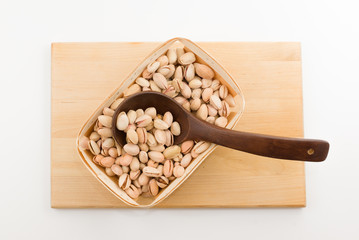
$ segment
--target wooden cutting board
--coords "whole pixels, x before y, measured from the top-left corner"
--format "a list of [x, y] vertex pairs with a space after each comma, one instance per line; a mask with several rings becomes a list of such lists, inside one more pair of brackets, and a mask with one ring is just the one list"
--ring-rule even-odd
[[[127, 206], [115, 197], [96, 180], [79, 159], [75, 147], [75, 138], [81, 126], [98, 106], [138, 64], [148, 54], [156, 47], [159, 43], [52, 43], [52, 110], [51, 143], [51, 206], [55, 208], [98, 208], [109, 207], [122, 208]], [[301, 62], [300, 44], [289, 42], [275, 43], [217, 42], [198, 43], [202, 48], [219, 61], [238, 82], [242, 89], [246, 102], [245, 112], [235, 129], [260, 133], [296, 137], [303, 137]], [[294, 162], [260, 157], [219, 147], [205, 161], [182, 186], [158, 206], [163, 208], [184, 207], [302, 207], [306, 205], [304, 163]]]

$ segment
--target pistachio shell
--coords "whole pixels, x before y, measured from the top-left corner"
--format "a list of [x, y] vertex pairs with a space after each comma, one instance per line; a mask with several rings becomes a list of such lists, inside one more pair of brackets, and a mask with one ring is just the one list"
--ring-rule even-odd
[[89, 139], [96, 141], [97, 141], [101, 138], [100, 134], [99, 134], [96, 132], [92, 132], [89, 137]]
[[213, 89], [211, 88], [205, 88], [202, 93], [202, 98], [204, 102], [208, 103], [210, 100], [210, 98], [213, 94]]
[[150, 84], [148, 80], [144, 78], [140, 77], [136, 79], [136, 82], [139, 86], [144, 87], [150, 87]]
[[130, 185], [129, 188], [128, 187], [125, 191], [127, 195], [134, 199], [138, 198], [140, 194], [140, 193], [136, 186], [132, 185]]
[[194, 79], [195, 75], [195, 71], [194, 66], [193, 64], [190, 64], [185, 67], [184, 75], [185, 79], [189, 82]]
[[202, 93], [202, 89], [193, 89], [192, 94], [191, 95], [193, 99], [200, 98]]
[[189, 153], [185, 155], [182, 159], [180, 163], [181, 166], [185, 168], [186, 167], [189, 165], [192, 159], [192, 157], [190, 153]]
[[139, 159], [141, 163], [147, 163], [148, 161], [148, 155], [146, 151], [140, 151], [139, 155]]
[[163, 152], [165, 150], [165, 146], [162, 144], [158, 144], [154, 146], [153, 146], [150, 147], [151, 152], [152, 151]]
[[146, 176], [151, 177], [160, 177], [160, 171], [157, 169], [153, 167], [145, 167], [143, 170], [143, 172]]
[[211, 116], [207, 117], [208, 118], [204, 121], [210, 122], [208, 123], [214, 124], [216, 119], [215, 117]]
[[181, 132], [181, 129], [179, 123], [175, 121], [175, 122], [172, 123], [171, 128], [171, 133], [175, 136], [179, 136]]
[[88, 137], [84, 136], [80, 138], [79, 141], [79, 146], [83, 149], [89, 149], [89, 141], [90, 141]]
[[212, 95], [210, 98], [210, 104], [217, 110], [221, 109], [222, 108], [222, 104], [221, 101], [219, 97], [215, 95]]
[[156, 196], [158, 193], [159, 192], [159, 188], [155, 179], [151, 179], [149, 182], [149, 191], [152, 196]]
[[169, 49], [167, 52], [168, 63], [169, 62], [171, 64], [175, 64], [177, 61], [177, 56], [176, 49]]
[[212, 69], [206, 65], [197, 63], [195, 63], [195, 70], [197, 75], [203, 78], [208, 79], [212, 79], [214, 77], [214, 73]]
[[191, 89], [186, 83], [182, 82], [181, 87], [181, 91], [180, 91], [184, 98], [190, 98], [192, 93]]
[[172, 81], [172, 85], [176, 92], [180, 92], [182, 88], [182, 80], [176, 78]]
[[196, 116], [199, 118], [203, 120], [205, 120], [207, 118], [208, 114], [208, 109], [206, 104], [202, 104], [198, 110], [197, 109]]
[[220, 117], [215, 120], [215, 125], [220, 126], [218, 127], [222, 127], [224, 128], [227, 124], [228, 121], [226, 117]]
[[160, 62], [156, 61], [152, 63], [150, 63], [147, 67], [147, 71], [150, 73], [154, 73], [160, 66]]
[[128, 143], [124, 145], [123, 148], [125, 151], [127, 153], [133, 156], [137, 155], [138, 154], [140, 150], [138, 145], [129, 143]]
[[175, 166], [177, 167], [174, 167], [173, 171], [173, 175], [177, 178], [181, 177], [181, 175], [182, 177], [185, 171], [184, 167], [180, 166]]
[[139, 144], [140, 150], [143, 151], [148, 152], [149, 148], [149, 146], [145, 143], [143, 144]]
[[129, 110], [127, 114], [127, 116], [129, 120], [129, 124], [133, 124], [137, 117], [137, 115], [135, 111], [133, 110]]
[[99, 117], [98, 115], [98, 119], [101, 124], [106, 127], [111, 128], [112, 124], [112, 117], [104, 115], [100, 115]]
[[151, 151], [148, 153], [148, 157], [154, 161], [157, 162], [163, 162], [164, 160], [164, 154], [160, 153], [162, 152], [155, 151]]
[[118, 158], [118, 161], [120, 165], [125, 166], [129, 166], [131, 164], [133, 157], [129, 154], [125, 153], [127, 154], [125, 154], [122, 156]]
[[98, 155], [100, 152], [100, 148], [96, 142], [92, 140], [91, 139], [88, 143], [88, 147], [90, 151], [93, 155]]
[[183, 76], [184, 70], [183, 66], [179, 66], [175, 69], [174, 78], [182, 81], [183, 80]]
[[119, 186], [119, 187], [123, 189], [124, 190], [128, 189], [130, 187], [131, 183], [131, 181], [128, 174], [126, 173], [122, 174], [119, 178], [119, 182], [118, 180]]
[[225, 99], [227, 97], [228, 93], [228, 88], [224, 85], [222, 85], [219, 89], [219, 95], [221, 99]]
[[107, 138], [103, 140], [102, 143], [102, 148], [107, 149], [108, 149], [114, 146], [115, 144], [113, 139], [111, 138]]
[[142, 76], [142, 77], [146, 79], [150, 79], [153, 75], [153, 73], [150, 73], [147, 69], [147, 68], [143, 71]]
[[126, 97], [139, 92], [141, 91], [141, 87], [137, 84], [136, 83], [132, 85], [124, 91], [124, 97]]
[[145, 114], [141, 116], [136, 119], [135, 122], [137, 126], [138, 127], [142, 128], [148, 126], [152, 121], [152, 117], [146, 114]]
[[153, 78], [153, 80], [160, 89], [165, 89], [169, 86], [168, 85], [166, 78], [160, 73], [154, 73]]
[[115, 100], [110, 107], [112, 110], [116, 110], [117, 108], [124, 99], [125, 98], [120, 98], [116, 100]]
[[113, 147], [109, 149], [108, 152], [109, 156], [114, 157], [112, 158], [117, 158], [118, 154], [118, 152], [116, 148], [114, 147]]
[[156, 117], [157, 113], [156, 109], [154, 107], [150, 107], [145, 110], [145, 114], [149, 116], [153, 119]]
[[202, 79], [202, 88], [207, 88], [211, 87], [212, 81], [211, 79], [204, 79], [206, 78]]
[[193, 80], [189, 82], [189, 87], [192, 89], [196, 89], [201, 87], [202, 85], [202, 81], [198, 79], [193, 79]]
[[208, 149], [210, 145], [210, 143], [202, 141], [201, 141], [197, 143], [193, 148], [191, 152], [191, 156], [194, 158]]
[[168, 147], [172, 145], [173, 145], [174, 141], [174, 138], [172, 133], [170, 132], [172, 131], [166, 130], [165, 129], [166, 140], [165, 145]]
[[233, 96], [230, 94], [228, 94], [225, 99], [225, 100], [229, 105], [231, 107], [235, 107], [235, 102]]
[[122, 169], [119, 165], [115, 164], [114, 163], [111, 167], [112, 172], [116, 175], [119, 176], [121, 176], [123, 174], [123, 170]]
[[156, 146], [157, 144], [157, 142], [153, 134], [152, 134], [148, 132], [147, 135], [147, 145], [150, 146]]
[[219, 115], [224, 117], [228, 117], [228, 116], [230, 113], [230, 109], [229, 105], [226, 101], [222, 101], [222, 108], [218, 111]]
[[183, 142], [181, 146], [181, 152], [185, 154], [189, 153], [192, 149], [194, 145], [194, 142], [192, 140], [188, 140], [188, 141]]
[[171, 160], [167, 160], [164, 162], [163, 173], [165, 177], [170, 177], [172, 175], [173, 171], [173, 161]]
[[178, 145], [175, 145], [171, 146], [165, 149], [165, 152], [164, 150], [163, 154], [166, 159], [170, 159], [174, 158], [180, 154], [181, 149]]
[[186, 65], [194, 63], [196, 59], [195, 55], [191, 52], [188, 52], [184, 54], [179, 57], [178, 62], [183, 65]]
[[105, 157], [104, 156], [99, 154], [100, 155], [97, 155], [93, 157], [93, 161], [94, 163], [99, 165], [101, 160]]
[[217, 80], [213, 80], [211, 86], [211, 87], [213, 90], [214, 91], [218, 90], [220, 87], [220, 82]]
[[98, 130], [98, 134], [102, 137], [105, 138], [112, 137], [113, 135], [112, 129], [108, 128], [102, 128]]
[[165, 130], [169, 128], [169, 125], [164, 121], [160, 119], [155, 119], [154, 122], [154, 127], [161, 130]]
[[143, 115], [144, 115], [144, 110], [142, 109], [138, 109], [134, 112], [136, 112], [136, 118], [138, 118]]
[[182, 47], [178, 47], [180, 48], [176, 48], [177, 58], [177, 60], [183, 55], [185, 54], [184, 48]]
[[137, 128], [136, 131], [138, 138], [138, 142], [141, 144], [143, 144], [147, 142], [147, 132], [145, 128]]
[[159, 88], [159, 87], [152, 79], [150, 82], [150, 86], [151, 90], [157, 92], [161, 92], [161, 88]]
[[160, 62], [160, 67], [167, 65], [168, 65], [169, 61], [167, 57], [168, 56], [163, 55], [159, 57], [156, 61]]
[[106, 107], [103, 109], [103, 113], [104, 115], [112, 117], [114, 113], [114, 110], [110, 108]]
[[148, 184], [148, 183], [150, 179], [146, 174], [142, 173], [139, 177], [138, 180], [140, 185], [144, 185]]
[[188, 111], [190, 112], [191, 111], [190, 104], [190, 103], [191, 102], [187, 101], [183, 103], [182, 106], [184, 108]]
[[157, 129], [154, 131], [154, 135], [156, 139], [156, 141], [160, 144], [165, 144], [166, 142], [166, 135], [164, 131], [165, 130], [161, 130]]
[[194, 111], [197, 111], [201, 105], [201, 100], [198, 98], [194, 98], [196, 99], [192, 99], [190, 102], [190, 109]]
[[187, 101], [186, 98], [185, 98], [181, 96], [178, 96], [173, 99], [178, 102], [178, 103], [182, 105], [184, 103]]
[[122, 130], [122, 131], [126, 129], [127, 128], [129, 124], [129, 120], [125, 112], [121, 112], [118, 116], [117, 119], [116, 126], [118, 130]]
[[140, 176], [141, 172], [140, 170], [134, 171], [132, 171], [134, 170], [130, 171], [129, 176], [130, 174], [130, 179], [133, 180], [139, 179], [137, 178]]
[[133, 157], [131, 162], [130, 165], [130, 169], [133, 171], [138, 171], [140, 167], [140, 162], [138, 158], [137, 157]]
[[207, 105], [208, 111], [208, 115], [211, 116], [216, 116], [218, 112], [212, 105]]
[[107, 167], [105, 169], [106, 174], [111, 177], [114, 176], [115, 176], [115, 174], [112, 170], [111, 168]]
[[164, 176], [162, 176], [156, 180], [156, 182], [158, 186], [158, 187], [163, 188], [167, 187], [169, 183], [169, 180]]

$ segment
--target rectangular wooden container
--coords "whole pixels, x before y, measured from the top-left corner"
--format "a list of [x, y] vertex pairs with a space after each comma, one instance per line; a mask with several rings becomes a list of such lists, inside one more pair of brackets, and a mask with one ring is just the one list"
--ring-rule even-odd
[[91, 132], [98, 116], [102, 114], [103, 107], [109, 107], [114, 100], [122, 96], [122, 94], [142, 73], [149, 63], [154, 61], [172, 47], [184, 46], [185, 49], [193, 52], [196, 56], [198, 62], [208, 64], [215, 72], [215, 78], [228, 87], [229, 91], [234, 97], [236, 103], [236, 107], [231, 109], [231, 113], [228, 118], [228, 123], [226, 127], [230, 129], [235, 126], [244, 110], [244, 98], [239, 86], [229, 74], [225, 71], [223, 67], [198, 46], [189, 40], [181, 38], [175, 38], [166, 42], [153, 51], [150, 55], [143, 60], [139, 65], [122, 83], [95, 111], [81, 128], [76, 141], [77, 146], [77, 150], [81, 159], [90, 172], [95, 176], [97, 180], [113, 194], [127, 204], [134, 207], [152, 207], [159, 203], [165, 199], [182, 184], [209, 155], [218, 146], [213, 144], [203, 153], [193, 160], [189, 166], [187, 167], [183, 176], [174, 180], [154, 198], [148, 198], [140, 197], [135, 200], [129, 197], [118, 185], [117, 178], [107, 176], [103, 168], [93, 163], [92, 159], [92, 155], [89, 151], [79, 148], [78, 141], [83, 136], [88, 136]]

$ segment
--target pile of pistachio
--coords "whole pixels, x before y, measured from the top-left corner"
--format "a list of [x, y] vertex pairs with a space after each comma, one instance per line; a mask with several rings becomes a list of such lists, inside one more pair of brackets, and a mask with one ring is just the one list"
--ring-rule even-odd
[[185, 108], [199, 118], [221, 127], [225, 127], [228, 122], [227, 118], [230, 112], [230, 107], [235, 107], [235, 102], [227, 87], [214, 78], [215, 74], [211, 68], [206, 65], [197, 63], [195, 55], [191, 52], [187, 52], [182, 48], [168, 50], [166, 54], [161, 56], [155, 61], [149, 64], [140, 77], [124, 92], [123, 97], [117, 99], [110, 106], [103, 109], [103, 115], [100, 115], [90, 136], [81, 138], [79, 144], [81, 148], [87, 149], [94, 155], [93, 162], [105, 168], [105, 172], [110, 176], [118, 176], [119, 187], [123, 189], [130, 197], [136, 199], [141, 195], [147, 197], [156, 196], [161, 188], [165, 188], [174, 179], [183, 176], [186, 167], [200, 154], [207, 150], [210, 144], [206, 142], [185, 141], [180, 145], [173, 145], [174, 137], [179, 135], [181, 130], [180, 126], [173, 118], [171, 113], [167, 112], [162, 116], [158, 114], [155, 108], [131, 110], [127, 113], [123, 112], [118, 115], [116, 128], [126, 133], [127, 144], [122, 148], [114, 141], [111, 128], [114, 111], [127, 96], [143, 91], [152, 91], [161, 92], [173, 98]]

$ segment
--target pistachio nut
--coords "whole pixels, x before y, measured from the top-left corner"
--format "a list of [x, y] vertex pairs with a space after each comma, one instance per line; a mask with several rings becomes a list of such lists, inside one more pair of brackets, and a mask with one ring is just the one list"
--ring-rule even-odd
[[[94, 140], [92, 139], [91, 138], [91, 135], [89, 140], [89, 138], [85, 136], [82, 136], [79, 140], [79, 146], [83, 149], [89, 149], [89, 144], [90, 138], [91, 140]], [[97, 141], [99, 138], [96, 140]]]
[[151, 161], [150, 159], [147, 163], [147, 166], [150, 167], [157, 168], [159, 164], [160, 163], [158, 163], [151, 159]]
[[152, 79], [150, 82], [150, 89], [153, 91], [157, 92], [161, 92], [161, 88], [159, 88], [159, 87]]
[[214, 124], [216, 119], [216, 118], [212, 116], [208, 116], [210, 117], [207, 117], [205, 121], [207, 121], [209, 123]]
[[206, 89], [204, 88], [210, 88], [212, 83], [212, 80], [211, 79], [207, 79], [203, 78], [202, 81], [202, 88]]
[[211, 88], [214, 90], [212, 91], [217, 91], [220, 87], [220, 82], [217, 80], [213, 80], [211, 86]]
[[164, 162], [163, 173], [165, 177], [170, 177], [172, 175], [173, 171], [173, 161], [171, 160], [167, 160]]
[[136, 119], [135, 122], [137, 126], [137, 127], [142, 128], [148, 126], [152, 121], [152, 120], [151, 116], [150, 116], [146, 114], [145, 114], [141, 116]]
[[185, 98], [181, 96], [178, 96], [173, 99], [178, 102], [178, 103], [182, 105], [184, 103], [187, 101], [186, 98]]
[[185, 101], [182, 105], [182, 107], [186, 109], [186, 110], [190, 112], [191, 110], [190, 106], [190, 102], [189, 101]]
[[138, 118], [143, 115], [144, 115], [144, 110], [142, 109], [138, 109], [134, 112], [136, 112], [136, 118]]
[[197, 143], [193, 148], [191, 152], [191, 156], [194, 158], [198, 157], [198, 155], [202, 153], [208, 149], [210, 145], [210, 143], [202, 141], [201, 141]]
[[228, 88], [224, 85], [222, 85], [219, 89], [219, 95], [221, 99], [225, 99], [227, 97], [228, 93]]
[[89, 137], [90, 140], [98, 141], [101, 137], [99, 133], [95, 132], [92, 132]]
[[169, 125], [164, 121], [160, 119], [155, 119], [154, 122], [154, 127], [161, 130], [165, 130], [169, 128]]
[[122, 168], [118, 165], [117, 164], [113, 164], [111, 167], [112, 172], [118, 176], [120, 176], [124, 173], [123, 172]]
[[169, 183], [169, 180], [164, 176], [162, 176], [156, 180], [156, 182], [158, 186], [158, 187], [163, 188], [167, 187]]
[[181, 90], [180, 92], [183, 96], [183, 97], [187, 99], [188, 98], [190, 98], [192, 93], [191, 89], [186, 83], [182, 82], [181, 86]]
[[98, 119], [101, 124], [106, 127], [111, 128], [112, 124], [112, 117], [105, 115], [101, 115], [97, 117], [99, 118]]
[[147, 185], [150, 179], [146, 174], [142, 173], [139, 177], [138, 180], [140, 185]]
[[114, 146], [115, 144], [114, 140], [111, 138], [107, 138], [103, 140], [102, 144], [102, 148], [107, 149], [108, 149]]
[[140, 167], [140, 162], [138, 158], [137, 157], [133, 157], [131, 162], [130, 165], [130, 169], [133, 171], [138, 171]]
[[201, 87], [202, 85], [202, 81], [198, 79], [193, 79], [193, 80], [189, 82], [189, 87], [192, 89], [196, 89]]
[[182, 47], [178, 47], [180, 48], [176, 48], [177, 58], [178, 61], [180, 57], [185, 54], [184, 48]]
[[153, 119], [156, 117], [157, 113], [156, 109], [154, 107], [150, 107], [145, 110], [145, 114], [149, 116]]
[[164, 161], [164, 154], [160, 153], [162, 152], [155, 151], [152, 151], [148, 152], [148, 157], [153, 160], [153, 161], [158, 162], [160, 163]]
[[166, 142], [166, 135], [164, 130], [162, 130], [156, 129], [154, 132], [154, 134], [155, 138], [159, 145], [160, 144], [165, 144]]
[[224, 100], [228, 103], [230, 107], [235, 107], [235, 101], [232, 95], [230, 94], [228, 94], [225, 98]]
[[170, 132], [172, 131], [166, 130], [165, 129], [166, 140], [165, 145], [168, 147], [173, 145], [174, 141], [174, 137], [172, 133]]
[[140, 150], [143, 151], [148, 152], [149, 148], [149, 146], [145, 143], [143, 144], [139, 144]]
[[106, 107], [103, 109], [103, 113], [104, 115], [112, 117], [114, 113], [114, 110], [110, 108]]
[[176, 121], [172, 123], [171, 128], [171, 133], [175, 136], [179, 136], [181, 132], [181, 129], [179, 123]]
[[113, 102], [110, 107], [112, 110], [116, 110], [117, 108], [124, 99], [125, 98], [119, 98]]
[[138, 156], [141, 163], [147, 163], [148, 161], [148, 155], [146, 151], [140, 151], [139, 156]]
[[194, 79], [195, 75], [195, 71], [194, 66], [193, 64], [190, 64], [186, 66], [184, 70], [184, 78], [189, 82], [190, 82]]
[[172, 113], [167, 111], [163, 116], [163, 119], [162, 120], [167, 123], [168, 126], [172, 126], [171, 125], [173, 121], [173, 117]]
[[211, 116], [216, 116], [218, 112], [213, 106], [208, 104], [207, 106], [208, 110], [208, 115]]
[[222, 107], [218, 112], [220, 116], [224, 117], [228, 117], [229, 113], [230, 113], [230, 109], [229, 104], [225, 101], [223, 99], [222, 103]]
[[123, 173], [129, 173], [130, 172], [130, 168], [127, 166], [122, 166]]
[[166, 89], [168, 86], [167, 80], [166, 80], [165, 76], [160, 73], [154, 73], [153, 78], [153, 80], [160, 89]]
[[102, 129], [98, 129], [98, 131], [97, 131], [100, 136], [104, 138], [108, 138], [113, 136], [113, 134], [112, 129], [108, 128], [100, 128]]
[[201, 100], [198, 98], [194, 98], [196, 99], [191, 99], [190, 102], [190, 109], [194, 111], [197, 111], [199, 108], [201, 104]]
[[203, 120], [205, 120], [207, 118], [208, 114], [208, 109], [206, 104], [202, 104], [198, 110], [197, 109], [196, 116], [199, 118]]
[[183, 66], [179, 66], [175, 69], [174, 78], [175, 79], [177, 79], [181, 81], [183, 80], [183, 76], [184, 70]]
[[160, 62], [160, 67], [167, 65], [168, 65], [169, 61], [167, 56], [163, 55], [161, 55], [156, 61]]
[[193, 99], [200, 98], [202, 93], [202, 89], [193, 89], [191, 96]]
[[138, 179], [139, 175], [140, 177], [141, 171], [139, 170], [135, 171], [131, 170], [129, 174], [131, 180], [135, 180]]
[[93, 162], [96, 164], [100, 165], [101, 160], [105, 157], [104, 156], [99, 154], [100, 155], [95, 155], [93, 158]]
[[222, 108], [222, 104], [221, 101], [219, 97], [215, 95], [212, 95], [210, 98], [210, 104], [217, 110], [221, 109]]
[[105, 170], [106, 174], [111, 177], [116, 175], [115, 174], [111, 169], [112, 168], [106, 167]]
[[144, 78], [140, 77], [136, 79], [136, 82], [139, 86], [144, 87], [150, 87], [150, 84], [148, 80]]
[[142, 76], [143, 78], [148, 79], [152, 78], [153, 74], [153, 73], [148, 72], [147, 68], [143, 71]]

